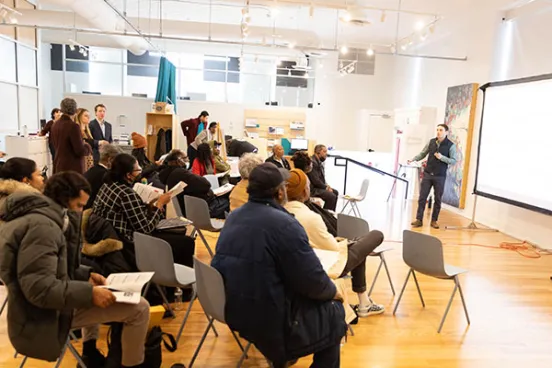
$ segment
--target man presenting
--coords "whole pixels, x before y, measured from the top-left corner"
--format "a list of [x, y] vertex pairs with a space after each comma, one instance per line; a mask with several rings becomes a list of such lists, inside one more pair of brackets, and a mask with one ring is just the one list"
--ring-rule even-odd
[[314, 154], [312, 157], [312, 170], [307, 174], [311, 184], [311, 195], [314, 197], [319, 197], [325, 202], [324, 209], [335, 211], [339, 194], [338, 191], [332, 188], [326, 183], [325, 174], [325, 170], [323, 164], [327, 157], [327, 148], [323, 145], [316, 145], [314, 149]]
[[427, 198], [433, 186], [435, 201], [432, 216], [431, 227], [439, 230], [438, 219], [441, 206], [441, 201], [444, 190], [448, 165], [453, 165], [457, 161], [455, 144], [447, 138], [449, 127], [445, 124], [439, 124], [437, 127], [437, 137], [430, 140], [429, 142], [418, 155], [407, 162], [419, 161], [428, 156], [427, 164], [424, 172], [420, 190], [416, 220], [410, 224], [414, 227], [421, 227], [423, 224], [423, 217]]
[[112, 135], [112, 125], [105, 120], [106, 111], [106, 107], [102, 104], [98, 104], [94, 108], [96, 119], [92, 120], [89, 124], [90, 131], [94, 140], [93, 149], [93, 153], [94, 163], [97, 164], [100, 159], [99, 147], [113, 142]]

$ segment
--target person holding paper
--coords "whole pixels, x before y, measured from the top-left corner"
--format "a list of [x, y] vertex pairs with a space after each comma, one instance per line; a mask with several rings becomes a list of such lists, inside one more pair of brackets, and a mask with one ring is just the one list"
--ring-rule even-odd
[[339, 255], [337, 263], [331, 268], [329, 273], [331, 278], [339, 278], [351, 273], [353, 290], [358, 296], [359, 301], [358, 316], [365, 317], [383, 313], [385, 309], [383, 305], [375, 304], [368, 295], [366, 281], [366, 258], [383, 242], [384, 236], [380, 231], [375, 230], [370, 232], [348, 246], [349, 240], [345, 239], [339, 241], [329, 233], [321, 216], [310, 210], [304, 203], [310, 199], [310, 187], [307, 175], [302, 170], [292, 169], [287, 184], [287, 193], [289, 201], [285, 207], [289, 212], [295, 215], [295, 217], [304, 228], [308, 236], [311, 247], [318, 249], [337, 252]]
[[73, 172], [64, 172], [51, 176], [44, 189], [44, 194], [23, 192], [13, 194], [4, 201], [0, 209], [2, 236], [0, 240], [0, 276], [8, 289], [8, 332], [10, 340], [17, 352], [28, 357], [54, 362], [59, 356], [71, 329], [83, 328], [83, 360], [88, 367], [102, 367], [106, 360], [96, 347], [99, 324], [114, 322], [124, 323], [122, 339], [122, 363], [124, 367], [141, 367], [145, 358], [144, 345], [149, 322], [149, 304], [142, 298], [135, 304], [115, 304], [115, 297], [111, 291], [101, 287], [106, 281], [103, 276], [90, 272], [89, 268], [80, 264], [80, 213], [88, 201], [90, 187], [83, 175]]
[[255, 345], [266, 358], [270, 360], [275, 368], [287, 367], [289, 361], [314, 353], [312, 367], [323, 368], [338, 368], [340, 364], [340, 343], [347, 330], [344, 310], [340, 301], [342, 298], [310, 246], [305, 231], [293, 216], [286, 211], [283, 206], [287, 199], [283, 175], [274, 164], [264, 163], [255, 168], [250, 175], [248, 188], [249, 202], [230, 214], [220, 235], [211, 265], [223, 275], [226, 293], [226, 320], [230, 328]]

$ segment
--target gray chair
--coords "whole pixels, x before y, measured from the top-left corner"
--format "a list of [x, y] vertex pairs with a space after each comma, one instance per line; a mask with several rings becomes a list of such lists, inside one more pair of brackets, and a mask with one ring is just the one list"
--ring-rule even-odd
[[197, 295], [194, 286], [196, 279], [193, 268], [174, 263], [174, 261], [171, 247], [167, 242], [161, 239], [135, 232], [134, 237], [135, 250], [137, 267], [142, 272], [154, 272], [154, 276], [144, 289], [143, 296], [147, 293], [152, 282], [162, 297], [168, 311], [174, 316], [176, 316], [168, 301], [165, 294], [160, 286], [185, 288], [192, 289], [192, 298], [190, 302], [176, 338], [176, 342], [178, 343], [191, 310]]
[[202, 231], [220, 232], [224, 226], [224, 222], [216, 219], [211, 219], [208, 205], [206, 201], [196, 197], [184, 196], [185, 205], [187, 218], [192, 222], [195, 230], [199, 235], [212, 258], [214, 254], [203, 234]]
[[8, 301], [8, 299], [7, 294], [4, 301], [2, 304], [0, 311], [0, 316], [2, 315], [4, 310], [7, 305]]
[[452, 280], [455, 284], [453, 291], [438, 329], [438, 333], [440, 333], [450, 308], [453, 299], [458, 289], [460, 295], [468, 325], [470, 324], [470, 320], [464, 297], [458, 275], [468, 272], [465, 269], [449, 265], [444, 263], [443, 249], [441, 241], [435, 237], [407, 230], [403, 231], [403, 260], [410, 268], [393, 312], [394, 316], [395, 315], [405, 289], [412, 273], [423, 308], [425, 305], [415, 272], [417, 272], [432, 277], [445, 280]]
[[[337, 236], [351, 240], [356, 239], [369, 233], [370, 230], [369, 225], [366, 221], [360, 218], [343, 214], [338, 214], [337, 219]], [[380, 258], [380, 262], [376, 273], [369, 290], [368, 295], [371, 295], [376, 282], [379, 276], [382, 266], [384, 266], [393, 295], [395, 295], [395, 291], [384, 253], [393, 249], [392, 247], [381, 245], [373, 251], [370, 255], [371, 256]]]
[[[72, 331], [69, 334], [67, 341], [62, 350], [54, 368], [59, 368], [64, 358], [66, 352], [68, 349], [77, 361], [77, 367], [83, 368], [87, 368], [80, 355], [71, 343], [71, 340], [78, 340]], [[20, 365], [20, 368], [24, 367], [29, 357], [24, 356]], [[18, 354], [16, 351], [14, 358], [17, 358]]]
[[356, 217], [362, 217], [359, 209], [357, 203], [362, 202], [366, 197], [367, 192], [369, 185], [369, 179], [364, 179], [361, 185], [360, 193], [356, 196], [344, 195], [340, 197], [345, 201], [345, 203], [341, 211], [342, 214], [350, 204], [350, 208], [347, 213], [348, 215], [352, 211]]
[[[209, 323], [191, 360], [188, 368], [192, 368], [205, 340], [207, 334], [209, 330], [213, 325], [215, 320], [226, 325], [225, 314], [225, 310], [226, 296], [223, 278], [217, 270], [206, 264], [194, 257], [194, 268], [196, 276], [196, 281], [197, 295], [198, 299], [209, 319]], [[247, 353], [252, 343], [248, 343], [245, 348], [243, 346], [235, 332], [230, 329], [233, 336], [242, 351], [242, 354], [237, 366], [239, 368], [247, 357]]]
[[208, 180], [211, 185], [211, 189], [214, 190], [220, 187], [220, 185], [218, 179], [216, 175], [205, 175], [204, 178]]

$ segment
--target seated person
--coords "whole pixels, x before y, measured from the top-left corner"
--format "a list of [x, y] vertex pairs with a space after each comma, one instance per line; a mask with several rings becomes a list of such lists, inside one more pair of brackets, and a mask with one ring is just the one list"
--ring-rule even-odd
[[44, 179], [41, 172], [34, 161], [26, 158], [15, 157], [7, 160], [5, 164], [0, 167], [0, 207], [8, 196], [16, 192], [39, 193], [43, 190], [44, 184]]
[[124, 323], [122, 338], [122, 366], [127, 367], [143, 367], [145, 356], [145, 342], [149, 321], [149, 305], [143, 298], [137, 305], [116, 303], [112, 291], [98, 287], [105, 284], [105, 278], [80, 264], [79, 258], [80, 248], [79, 234], [80, 218], [79, 214], [87, 203], [90, 191], [89, 185], [82, 175], [74, 172], [62, 172], [51, 177], [46, 184], [43, 195], [36, 193], [15, 193], [6, 200], [0, 209], [0, 214], [4, 220], [0, 242], [0, 276], [8, 288], [8, 333], [12, 344], [18, 353], [31, 358], [54, 361], [58, 358], [66, 342], [71, 329], [83, 328], [83, 360], [88, 367], [101, 367], [106, 360], [96, 348], [99, 324], [114, 322]]
[[246, 153], [239, 159], [238, 167], [241, 179], [236, 186], [235, 186], [230, 194], [230, 210], [233, 211], [247, 203], [249, 199], [249, 195], [247, 192], [247, 188], [249, 184], [249, 177], [254, 168], [263, 163], [262, 157], [255, 153]]
[[326, 183], [325, 174], [325, 170], [323, 164], [327, 157], [327, 148], [323, 145], [315, 145], [315, 153], [312, 157], [312, 170], [307, 174], [311, 184], [311, 196], [320, 197], [325, 203], [324, 208], [335, 212], [339, 193], [338, 191], [332, 188]]
[[[311, 199], [304, 203], [310, 210], [314, 212], [319, 214], [322, 218], [324, 222], [329, 233], [333, 235], [333, 236], [337, 236], [337, 218], [331, 213], [327, 210], [323, 208], [311, 197]], [[294, 163], [295, 168], [301, 170], [307, 174], [311, 172], [312, 168], [312, 160], [306, 151], [297, 151], [291, 159]]]
[[225, 283], [226, 297], [225, 315], [229, 327], [254, 344], [264, 356], [272, 362], [275, 368], [288, 367], [286, 362], [314, 353], [312, 368], [336, 368], [340, 366], [340, 342], [347, 329], [343, 307], [337, 300], [342, 298], [309, 245], [307, 235], [297, 220], [282, 207], [286, 200], [285, 182], [281, 172], [274, 164], [265, 163], [256, 167], [250, 175], [248, 188], [249, 202], [230, 214], [218, 240], [212, 266], [221, 273]]
[[192, 168], [192, 172], [197, 175], [201, 176], [210, 175], [214, 175], [218, 172], [215, 166], [214, 158], [210, 147], [208, 143], [203, 143], [198, 146], [197, 151], [197, 156], [193, 163]]
[[[227, 163], [221, 155], [220, 148], [221, 144], [215, 141], [209, 141], [209, 145], [212, 151], [214, 158], [215, 168], [218, 173], [223, 173], [229, 171], [231, 168], [229, 163]], [[229, 182], [229, 176], [231, 175], [227, 174], [219, 179], [219, 184], [222, 186]]]
[[117, 234], [124, 244], [123, 253], [127, 262], [135, 267], [135, 258], [133, 242], [133, 235], [134, 231], [150, 235], [156, 228], [164, 213], [164, 207], [170, 200], [170, 194], [164, 194], [154, 203], [145, 204], [133, 188], [133, 184], [140, 175], [142, 170], [137, 161], [133, 156], [126, 154], [119, 154], [113, 161], [111, 167], [106, 176], [105, 182], [98, 193], [93, 205], [93, 213], [111, 223]]
[[375, 230], [370, 232], [351, 245], [347, 248], [348, 239], [339, 241], [327, 231], [325, 224], [320, 216], [307, 208], [304, 203], [308, 201], [310, 196], [310, 188], [307, 176], [304, 172], [298, 169], [292, 169], [290, 173], [287, 186], [287, 193], [289, 202], [285, 205], [286, 209], [293, 214], [306, 231], [311, 247], [318, 249], [335, 251], [340, 253], [340, 258], [337, 264], [331, 269], [337, 271], [336, 277], [343, 277], [350, 272], [352, 276], [353, 291], [358, 294], [359, 302], [358, 316], [363, 317], [384, 313], [383, 305], [374, 304], [368, 295], [366, 284], [366, 258], [382, 243], [384, 238], [382, 232]]
[[257, 153], [259, 149], [249, 142], [236, 139], [228, 139], [226, 141], [227, 155], [231, 157], [240, 157], [246, 153]]
[[274, 164], [279, 168], [283, 168], [288, 170], [292, 170], [291, 169], [289, 162], [285, 159], [284, 154], [284, 150], [283, 146], [279, 145], [274, 145], [272, 149], [273, 153], [273, 155], [268, 158], [267, 158], [265, 162], [270, 162]]
[[[187, 170], [186, 168], [185, 153], [180, 150], [173, 150], [166, 158], [163, 166], [159, 174], [160, 181], [170, 189], [181, 181], [186, 183], [187, 185], [183, 192], [177, 196], [183, 214], [186, 214], [184, 196], [187, 195], [200, 198], [206, 201], [209, 207], [211, 218], [225, 219], [225, 212], [229, 212], [229, 203], [228, 198], [215, 196], [211, 189], [211, 185], [208, 180]], [[198, 161], [197, 158], [194, 163]]]
[[164, 189], [164, 187], [159, 180], [158, 173], [160, 162], [151, 162], [148, 158], [146, 153], [147, 147], [147, 142], [145, 137], [133, 131], [131, 137], [133, 145], [132, 156], [135, 157], [138, 162], [138, 164], [142, 169], [141, 174], [137, 181], [142, 181], [144, 178], [148, 184], [152, 184], [155, 188]]
[[91, 209], [98, 192], [103, 184], [105, 175], [110, 167], [113, 160], [121, 151], [115, 145], [109, 144], [104, 144], [99, 148], [100, 154], [100, 161], [87, 171], [84, 175], [91, 187], [91, 192], [90, 197], [85, 209]]

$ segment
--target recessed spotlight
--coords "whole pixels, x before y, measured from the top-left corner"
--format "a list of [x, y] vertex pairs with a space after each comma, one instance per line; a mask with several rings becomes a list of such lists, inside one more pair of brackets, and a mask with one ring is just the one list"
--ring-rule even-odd
[[350, 22], [352, 19], [352, 18], [351, 14], [347, 11], [345, 11], [341, 17], [342, 20], [346, 22]]
[[373, 56], [374, 54], [374, 50], [370, 47], [367, 51], [367, 56]]
[[422, 21], [417, 21], [415, 25], [415, 29], [419, 31], [420, 30], [421, 30], [425, 27], [425, 23]]
[[340, 50], [342, 54], [347, 54], [348, 52], [348, 47], [344, 45], [345, 46], [342, 46]]
[[71, 51], [75, 51], [75, 47], [72, 43], [69, 47]]
[[407, 45], [405, 44], [404, 43], [401, 47], [401, 50], [405, 51], [407, 49]]

